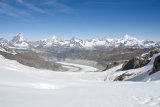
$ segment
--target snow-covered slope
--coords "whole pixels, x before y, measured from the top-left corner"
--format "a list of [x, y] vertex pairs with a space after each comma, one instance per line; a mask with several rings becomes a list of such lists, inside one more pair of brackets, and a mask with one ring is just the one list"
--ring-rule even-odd
[[[160, 81], [152, 82], [129, 82], [125, 81], [121, 82], [104, 82], [104, 74], [107, 72], [57, 72], [42, 70], [37, 69], [25, 66], [20, 64], [15, 61], [8, 60], [1, 56], [0, 57], [0, 106], [5, 107], [63, 107], [159, 107], [160, 103]], [[113, 73], [113, 68], [109, 71]], [[118, 69], [118, 67], [115, 68]], [[82, 67], [83, 70], [83, 66]]]
[[147, 82], [160, 80], [160, 71], [157, 72], [149, 76], [145, 77], [146, 78], [142, 81], [147, 81]]

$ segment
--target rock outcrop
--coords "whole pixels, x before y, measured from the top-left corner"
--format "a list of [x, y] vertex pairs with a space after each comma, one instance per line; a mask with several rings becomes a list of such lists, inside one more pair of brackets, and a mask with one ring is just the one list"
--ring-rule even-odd
[[105, 71], [111, 68], [121, 64], [126, 63], [126, 61], [124, 60], [120, 61], [115, 61], [108, 64], [107, 65], [105, 69], [101, 71]]
[[113, 81], [123, 81], [125, 77], [128, 77], [134, 74], [124, 73], [123, 74], [116, 77]]
[[142, 56], [136, 57], [135, 57], [130, 60], [126, 63], [123, 64], [122, 70], [127, 70], [134, 69], [142, 67], [146, 65], [150, 62], [150, 58], [155, 54], [159, 53], [160, 51], [160, 49], [155, 49], [151, 51], [150, 51], [147, 53], [140, 55]]
[[152, 72], [150, 72], [150, 75], [156, 72], [160, 71], [160, 55], [157, 57], [156, 57], [154, 62]]
[[144, 66], [149, 63], [150, 60], [149, 59], [145, 59], [140, 57], [135, 57], [133, 58], [127, 62], [128, 63], [123, 64], [122, 70], [126, 70], [139, 68]]

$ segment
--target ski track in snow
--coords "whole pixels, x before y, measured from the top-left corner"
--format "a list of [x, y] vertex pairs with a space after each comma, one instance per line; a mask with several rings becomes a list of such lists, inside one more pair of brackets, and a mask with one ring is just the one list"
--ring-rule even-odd
[[132, 107], [160, 107], [160, 96], [150, 96], [140, 97], [132, 96], [133, 102], [135, 102], [133, 106], [132, 104]]

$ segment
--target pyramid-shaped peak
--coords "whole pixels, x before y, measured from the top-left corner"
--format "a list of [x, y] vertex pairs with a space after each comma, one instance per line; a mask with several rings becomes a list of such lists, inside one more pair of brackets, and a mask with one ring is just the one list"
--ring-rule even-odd
[[14, 42], [21, 42], [25, 41], [25, 40], [21, 33], [18, 33], [16, 36], [15, 35], [11, 41]]

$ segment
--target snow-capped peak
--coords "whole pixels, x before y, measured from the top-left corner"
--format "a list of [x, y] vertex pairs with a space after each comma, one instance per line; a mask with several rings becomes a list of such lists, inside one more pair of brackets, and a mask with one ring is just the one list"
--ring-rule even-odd
[[51, 36], [53, 37], [46, 38], [40, 41], [46, 41], [44, 42], [50, 41], [54, 41], [59, 39], [55, 36]]
[[27, 48], [29, 45], [26, 39], [25, 40], [21, 33], [19, 33], [14, 37], [13, 38], [10, 42], [11, 46], [21, 48]]
[[11, 41], [15, 43], [17, 43], [21, 42], [26, 41], [22, 35], [23, 34], [19, 33], [14, 37], [13, 38]]
[[143, 45], [142, 41], [137, 39], [137, 38], [132, 37], [126, 34], [125, 36], [119, 39], [116, 39], [118, 40], [114, 42], [116, 45], [116, 47], [122, 46], [120, 47], [124, 46], [122, 47], [128, 47], [141, 48]]
[[44, 46], [45, 47], [49, 47], [55, 44], [56, 42], [56, 45], [59, 41], [59, 39], [55, 36], [50, 37], [52, 38], [47, 38], [43, 40], [41, 40]]
[[52, 36], [52, 39], [57, 39], [57, 37], [56, 36]]
[[123, 38], [120, 39], [124, 41], [137, 40], [137, 38], [129, 36], [127, 33]]
[[6, 40], [2, 38], [0, 38], [0, 46], [7, 46], [8, 44], [8, 40]]

